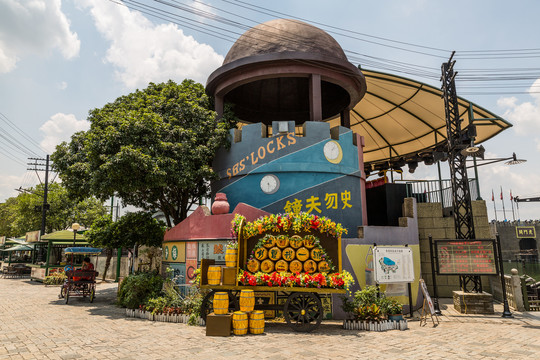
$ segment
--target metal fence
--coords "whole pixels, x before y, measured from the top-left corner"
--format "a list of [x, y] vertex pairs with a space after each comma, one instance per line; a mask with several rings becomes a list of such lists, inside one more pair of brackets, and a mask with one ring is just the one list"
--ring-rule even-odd
[[[407, 193], [407, 197], [414, 197], [418, 203], [442, 203], [443, 208], [452, 206], [452, 193], [451, 180], [447, 179], [445, 180], [395, 180], [396, 183], [406, 184]], [[476, 186], [476, 179], [469, 179], [469, 189], [471, 196], [471, 200], [475, 200], [478, 198], [478, 194]]]

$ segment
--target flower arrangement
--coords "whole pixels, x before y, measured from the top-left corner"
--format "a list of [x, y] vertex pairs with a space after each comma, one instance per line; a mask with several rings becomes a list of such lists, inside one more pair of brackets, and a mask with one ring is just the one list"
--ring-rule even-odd
[[246, 271], [241, 271], [238, 275], [238, 281], [243, 285], [256, 286], [285, 287], [325, 288], [345, 289], [348, 290], [349, 288], [354, 282], [352, 275], [346, 271], [339, 273], [333, 273], [329, 274], [325, 273], [310, 274], [306, 273], [295, 273], [295, 274], [284, 272], [280, 273], [274, 272], [270, 274], [259, 272], [252, 274]]
[[238, 249], [238, 242], [236, 238], [228, 241], [226, 246], [228, 250], [229, 249]]
[[[343, 233], [347, 234], [347, 230], [337, 223], [325, 217], [319, 217], [313, 214], [304, 212], [299, 213], [273, 214], [262, 217], [252, 222], [244, 222], [243, 235], [247, 239], [265, 232], [273, 232], [278, 233], [292, 230], [296, 232], [309, 232], [316, 231], [334, 237], [341, 237]], [[241, 221], [246, 218], [237, 213], [231, 223], [232, 227], [232, 235], [237, 238]]]

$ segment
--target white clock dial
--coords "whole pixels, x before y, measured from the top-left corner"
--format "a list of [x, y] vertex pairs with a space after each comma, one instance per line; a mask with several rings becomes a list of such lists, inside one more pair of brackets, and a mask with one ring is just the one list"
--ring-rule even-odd
[[339, 143], [333, 140], [329, 140], [324, 146], [323, 151], [326, 158], [329, 162], [337, 164], [337, 163], [341, 162], [343, 154], [342, 151], [341, 147]]
[[272, 194], [276, 192], [279, 188], [279, 180], [276, 175], [269, 174], [271, 175], [266, 175], [261, 179], [260, 186], [262, 191], [267, 194]]

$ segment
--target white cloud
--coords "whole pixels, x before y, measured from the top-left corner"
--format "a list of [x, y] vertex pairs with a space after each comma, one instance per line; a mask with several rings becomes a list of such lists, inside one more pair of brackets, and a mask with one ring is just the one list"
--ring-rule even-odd
[[0, 174], [0, 202], [2, 202], [6, 199], [10, 197], [17, 196], [17, 192], [14, 190], [20, 187], [22, 183], [23, 177], [21, 176], [8, 175], [4, 175]]
[[183, 31], [173, 24], [167, 24], [155, 25], [140, 13], [111, 2], [95, 0], [89, 0], [85, 3], [91, 7], [91, 11], [96, 27], [110, 43], [105, 60], [115, 66], [117, 76], [128, 88], [145, 87], [151, 82], [162, 82], [171, 79], [178, 82], [186, 78], [190, 78], [200, 82], [205, 82], [208, 75], [222, 63], [223, 57], [215, 52], [211, 46], [198, 43], [193, 37], [184, 35]]
[[41, 147], [49, 153], [52, 153], [55, 149], [55, 147], [63, 141], [69, 141], [70, 138], [75, 132], [88, 130], [90, 126], [89, 122], [85, 120], [77, 120], [73, 114], [69, 114], [57, 113], [41, 126], [40, 129], [44, 134], [44, 139], [40, 142]]
[[518, 103], [518, 99], [514, 97], [502, 98], [497, 101], [498, 106], [505, 109], [504, 117], [513, 123], [515, 132], [519, 135], [528, 136], [540, 136], [540, 92], [540, 79], [537, 79], [529, 89], [529, 93], [533, 100], [532, 102], [528, 102]]
[[66, 89], [68, 85], [67, 82], [63, 81], [58, 84], [58, 89], [63, 90], [65, 90]]
[[41, 56], [48, 55], [52, 49], [58, 49], [67, 60], [79, 55], [80, 43], [78, 35], [70, 30], [70, 23], [61, 9], [61, 0], [1, 0], [0, 5], [0, 74], [12, 71], [20, 59], [29, 55], [37, 55]]

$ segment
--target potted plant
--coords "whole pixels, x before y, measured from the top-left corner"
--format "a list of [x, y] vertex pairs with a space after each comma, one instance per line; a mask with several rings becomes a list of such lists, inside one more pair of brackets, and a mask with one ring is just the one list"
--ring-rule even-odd
[[225, 259], [227, 268], [228, 267], [235, 267], [237, 262], [238, 250], [238, 243], [236, 239], [231, 239], [233, 240], [228, 241], [226, 250]]
[[387, 309], [387, 315], [389, 320], [395, 321], [399, 321], [403, 320], [403, 307], [401, 303], [394, 299], [390, 299], [388, 300]]

